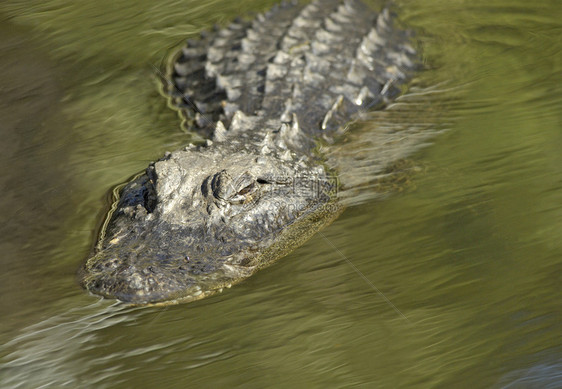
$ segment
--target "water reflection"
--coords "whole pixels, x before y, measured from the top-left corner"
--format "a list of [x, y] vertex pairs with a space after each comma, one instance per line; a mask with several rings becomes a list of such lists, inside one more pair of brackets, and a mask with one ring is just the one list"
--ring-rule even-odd
[[[101, 301], [84, 307], [71, 309], [66, 312], [54, 316], [24, 329], [23, 334], [4, 344], [0, 349], [0, 354], [4, 356], [4, 362], [1, 366], [3, 387], [17, 387], [24, 383], [26, 387], [36, 387], [47, 386], [58, 387], [71, 385], [76, 387], [81, 381], [81, 376], [91, 368], [91, 361], [86, 360], [80, 355], [99, 339], [96, 334], [106, 328], [132, 321], [134, 317], [129, 310], [125, 310], [118, 304], [108, 305]], [[98, 376], [88, 379], [90, 385], [94, 385], [106, 379], [111, 377], [112, 368], [101, 372]]]

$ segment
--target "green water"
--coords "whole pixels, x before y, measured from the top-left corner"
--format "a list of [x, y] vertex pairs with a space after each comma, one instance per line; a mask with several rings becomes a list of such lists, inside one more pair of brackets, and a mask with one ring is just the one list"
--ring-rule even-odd
[[[401, 21], [417, 31], [427, 69], [415, 79], [407, 95], [385, 113], [374, 113], [356, 126], [331, 153], [340, 166], [350, 207], [335, 223], [277, 264], [218, 296], [190, 304], [159, 308], [128, 308], [87, 295], [76, 283], [75, 272], [88, 253], [107, 204], [110, 189], [144, 168], [150, 161], [189, 142], [191, 136], [181, 131], [177, 115], [160, 95], [153, 65], [160, 69], [184, 39], [215, 23], [226, 23], [232, 16], [267, 9], [273, 1], [145, 1], [99, 0], [95, 2], [5, 0], [0, 6], [0, 167], [0, 212], [3, 222], [0, 227], [0, 387], [93, 387], [97, 388], [192, 387], [324, 387], [562, 388], [562, 7], [559, 1], [490, 0], [486, 1], [402, 0], [396, 2]], [[426, 146], [409, 155], [409, 164], [416, 167], [404, 185], [381, 193], [368, 168], [383, 151], [377, 134], [396, 127], [400, 138]]]

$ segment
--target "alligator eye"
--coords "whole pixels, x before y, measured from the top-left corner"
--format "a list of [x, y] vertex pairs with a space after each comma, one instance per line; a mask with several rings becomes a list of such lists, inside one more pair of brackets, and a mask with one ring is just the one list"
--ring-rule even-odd
[[237, 194], [243, 196], [247, 194], [253, 190], [254, 188], [255, 183], [251, 183], [251, 184], [245, 187], [239, 191], [238, 192]]
[[258, 182], [256, 183], [263, 184], [271, 184], [271, 182], [267, 180], [262, 178], [258, 178], [256, 181]]

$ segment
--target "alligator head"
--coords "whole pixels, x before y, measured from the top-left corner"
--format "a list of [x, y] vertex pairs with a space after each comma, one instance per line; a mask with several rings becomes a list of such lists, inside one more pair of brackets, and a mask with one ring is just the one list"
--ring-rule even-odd
[[260, 268], [292, 250], [338, 214], [338, 206], [330, 202], [334, 183], [321, 167], [311, 167], [303, 162], [283, 161], [274, 156], [244, 152], [233, 153], [220, 147], [202, 147], [196, 150], [177, 151], [150, 165], [144, 173], [134, 179], [124, 187], [104, 226], [94, 255], [86, 261], [81, 276], [82, 285], [92, 293], [134, 303], [153, 303], [167, 301], [189, 301], [207, 296], [244, 279]]

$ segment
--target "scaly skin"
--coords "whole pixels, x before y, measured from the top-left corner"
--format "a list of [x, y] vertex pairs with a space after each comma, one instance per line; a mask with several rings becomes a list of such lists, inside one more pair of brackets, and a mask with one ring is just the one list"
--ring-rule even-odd
[[93, 256], [87, 260], [80, 273], [82, 285], [92, 293], [137, 304], [189, 301], [202, 298], [239, 282], [297, 247], [341, 212], [335, 197], [336, 182], [322, 164], [322, 155], [314, 150], [319, 138], [329, 139], [360, 110], [380, 108], [396, 95], [415, 67], [415, 52], [409, 44], [409, 32], [394, 28], [388, 11], [377, 14], [357, 1], [318, 0], [308, 5], [283, 4], [252, 21], [236, 21], [225, 29], [206, 34], [198, 41], [190, 41], [175, 60], [170, 91], [173, 100], [191, 128], [210, 138], [206, 146], [192, 146], [166, 155], [125, 186], [105, 223]]

